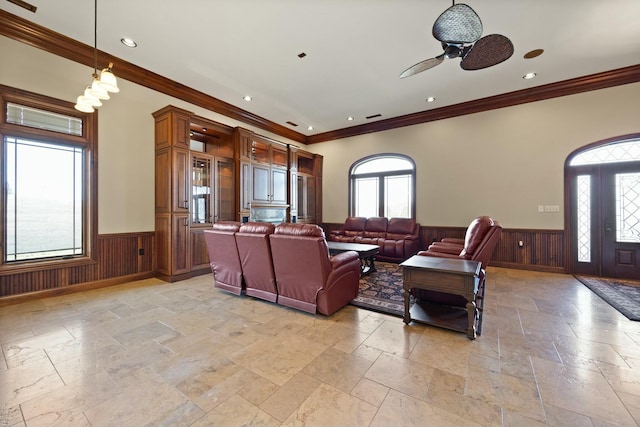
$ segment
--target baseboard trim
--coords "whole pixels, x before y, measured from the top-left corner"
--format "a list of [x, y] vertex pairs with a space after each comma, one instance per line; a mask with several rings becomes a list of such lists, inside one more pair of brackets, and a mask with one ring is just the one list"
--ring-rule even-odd
[[145, 272], [96, 281], [83, 283], [62, 287], [20, 294], [11, 295], [0, 297], [0, 307], [4, 307], [30, 301], [44, 298], [71, 294], [73, 293], [96, 289], [108, 287], [134, 281], [146, 279], [155, 277], [154, 272]]

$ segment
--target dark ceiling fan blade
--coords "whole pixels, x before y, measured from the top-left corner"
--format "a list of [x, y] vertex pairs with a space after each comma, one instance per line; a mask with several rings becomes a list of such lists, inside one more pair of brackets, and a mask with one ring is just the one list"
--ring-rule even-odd
[[434, 67], [438, 65], [444, 61], [445, 55], [443, 54], [433, 58], [431, 58], [420, 62], [412, 66], [405, 70], [401, 73], [400, 78], [405, 78], [419, 73]]
[[477, 70], [496, 65], [506, 60], [513, 55], [514, 49], [512, 42], [505, 36], [497, 34], [492, 34], [481, 38], [474, 44], [462, 60], [460, 66], [466, 70]]
[[436, 20], [433, 26], [432, 33], [435, 38], [442, 42], [454, 44], [473, 43], [481, 37], [483, 28], [482, 23], [479, 17], [472, 8], [465, 4], [459, 3], [450, 7], [441, 14]]

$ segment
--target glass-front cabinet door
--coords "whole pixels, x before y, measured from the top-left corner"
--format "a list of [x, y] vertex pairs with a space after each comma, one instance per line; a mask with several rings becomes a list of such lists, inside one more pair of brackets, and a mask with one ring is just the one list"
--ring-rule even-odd
[[191, 222], [193, 224], [204, 224], [213, 222], [212, 203], [212, 190], [213, 183], [211, 170], [212, 164], [212, 157], [197, 154], [199, 155], [192, 155], [192, 167]]
[[234, 163], [233, 159], [211, 156], [201, 153], [192, 155], [191, 175], [192, 179], [191, 186], [191, 225], [208, 224], [220, 221], [235, 219], [235, 206]]
[[235, 220], [236, 216], [235, 209], [235, 184], [234, 163], [233, 159], [223, 158], [215, 158], [214, 193], [214, 222], [223, 221], [230, 221]]

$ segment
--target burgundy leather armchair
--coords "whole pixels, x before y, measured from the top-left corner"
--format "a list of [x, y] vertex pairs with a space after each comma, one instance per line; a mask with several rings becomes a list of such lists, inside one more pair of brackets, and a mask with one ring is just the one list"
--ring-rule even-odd
[[240, 223], [233, 221], [221, 221], [213, 224], [213, 230], [204, 230], [204, 235], [207, 247], [210, 263], [214, 277], [214, 286], [220, 288], [237, 295], [241, 295], [243, 288], [243, 280], [242, 269], [236, 243], [235, 236], [236, 232], [240, 229]]
[[249, 222], [243, 224], [235, 235], [240, 260], [245, 283], [245, 295], [251, 296], [272, 302], [276, 302], [278, 297], [269, 237], [275, 231], [275, 225], [264, 222]]
[[360, 272], [360, 263], [357, 253], [352, 251], [346, 252], [330, 257], [323, 230], [319, 226], [312, 224], [283, 223], [277, 226], [270, 238], [275, 274], [277, 278], [278, 296], [277, 303], [311, 313], [319, 312], [329, 316], [348, 303], [358, 295]]
[[495, 220], [488, 216], [482, 216], [474, 219], [468, 227], [461, 245], [459, 239], [443, 239], [442, 241], [431, 244], [427, 250], [418, 252], [418, 255], [466, 259], [480, 261], [484, 271], [493, 252], [503, 227]]
[[[480, 282], [478, 286], [477, 307], [480, 313], [478, 327], [478, 335], [482, 330], [482, 312], [484, 304], [484, 291], [486, 279], [486, 266], [493, 252], [503, 227], [495, 220], [487, 216], [482, 216], [473, 220], [467, 229], [462, 246], [455, 240], [442, 241], [433, 243], [426, 251], [420, 251], [417, 255], [450, 258], [480, 261], [481, 265]], [[454, 306], [465, 307], [467, 302], [462, 296], [415, 288], [410, 291], [415, 297], [421, 300]]]

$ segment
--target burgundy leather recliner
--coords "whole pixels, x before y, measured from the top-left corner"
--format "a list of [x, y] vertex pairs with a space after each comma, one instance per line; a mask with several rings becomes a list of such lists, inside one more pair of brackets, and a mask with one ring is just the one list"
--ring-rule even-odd
[[204, 235], [207, 247], [210, 263], [214, 277], [214, 286], [220, 288], [237, 295], [241, 295], [243, 288], [243, 280], [242, 269], [236, 243], [235, 234], [240, 228], [240, 223], [233, 221], [221, 221], [213, 224], [213, 229], [204, 231]]
[[278, 296], [269, 237], [275, 231], [275, 225], [264, 222], [249, 222], [241, 225], [240, 229], [235, 235], [240, 260], [245, 283], [245, 295], [251, 296], [272, 302], [276, 302]]
[[312, 224], [282, 223], [276, 227], [274, 234], [270, 235], [273, 262], [278, 290], [278, 303], [287, 306], [311, 313], [319, 312], [326, 315], [331, 315], [358, 296], [360, 273], [360, 262], [357, 253], [352, 251], [344, 252], [330, 257], [323, 230], [319, 226]]
[[[476, 301], [480, 314], [478, 326], [478, 334], [482, 332], [482, 316], [484, 292], [486, 280], [486, 266], [493, 252], [503, 227], [495, 220], [487, 216], [482, 216], [473, 220], [467, 229], [463, 243], [461, 246], [458, 239], [442, 239], [445, 241], [434, 242], [427, 251], [419, 251], [417, 255], [480, 261], [481, 265], [480, 280], [478, 287], [478, 300]], [[454, 306], [465, 307], [467, 302], [462, 296], [427, 290], [414, 288], [410, 291], [416, 298], [427, 301]]]

